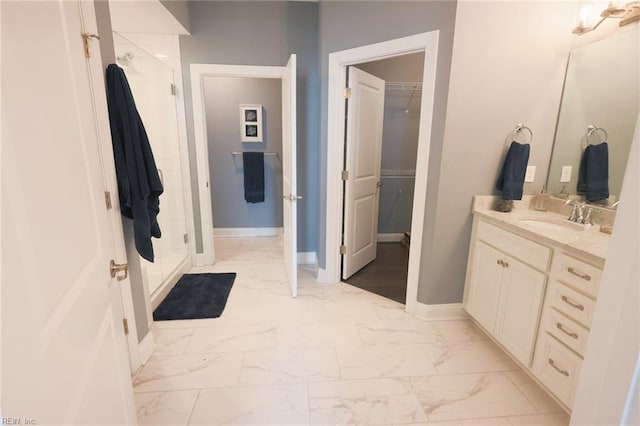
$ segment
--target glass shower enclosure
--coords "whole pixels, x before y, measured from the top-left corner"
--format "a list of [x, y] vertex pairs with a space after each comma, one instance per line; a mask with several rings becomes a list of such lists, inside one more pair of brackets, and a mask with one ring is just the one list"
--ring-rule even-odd
[[118, 33], [114, 33], [114, 41], [117, 63], [124, 71], [132, 91], [136, 105], [148, 135], [154, 156], [165, 191], [160, 197], [160, 212], [158, 218], [162, 234], [160, 239], [152, 239], [156, 261], [152, 263], [140, 258], [143, 276], [148, 281], [149, 291], [152, 296], [174, 273], [185, 260], [188, 254], [183, 177], [178, 131], [176, 100], [173, 94], [174, 76], [172, 67], [136, 45]]

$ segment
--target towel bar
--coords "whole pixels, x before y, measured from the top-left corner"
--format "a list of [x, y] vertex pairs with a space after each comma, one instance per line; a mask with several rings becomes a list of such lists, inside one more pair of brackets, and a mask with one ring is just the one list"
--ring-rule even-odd
[[605, 137], [599, 143], [608, 142], [608, 135], [605, 129], [604, 128], [593, 125], [588, 125], [587, 130], [585, 138], [585, 143], [583, 144], [583, 148], [590, 144], [589, 139], [588, 139], [593, 133], [597, 132], [601, 132], [601, 134]]
[[[267, 156], [279, 156], [279, 153], [275, 152], [264, 152], [264, 155]], [[241, 155], [244, 153], [242, 152], [233, 152], [230, 154], [235, 155]], [[258, 152], [256, 151], [248, 151], [251, 152]]]
[[533, 134], [532, 130], [528, 127], [521, 123], [519, 123], [515, 128], [512, 134], [514, 138], [524, 130], [528, 131], [530, 133], [530, 137], [529, 141], [524, 143], [531, 143], [533, 139]]

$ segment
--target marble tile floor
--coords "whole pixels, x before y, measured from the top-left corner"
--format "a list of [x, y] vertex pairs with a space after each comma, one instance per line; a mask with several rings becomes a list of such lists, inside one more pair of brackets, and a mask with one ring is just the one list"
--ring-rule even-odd
[[146, 425], [317, 425], [342, 424], [379, 425], [567, 425], [570, 419], [559, 406], [468, 320], [424, 322], [405, 313], [403, 305], [344, 283], [325, 285], [316, 283], [309, 272], [302, 268], [299, 272], [299, 293], [297, 299], [290, 298], [282, 258], [282, 242], [276, 238], [218, 238], [215, 243], [217, 262], [214, 266], [193, 268], [192, 272], [234, 272], [238, 274], [223, 315], [216, 319], [156, 322], [152, 325], [157, 347], [149, 360], [133, 378], [139, 424]]

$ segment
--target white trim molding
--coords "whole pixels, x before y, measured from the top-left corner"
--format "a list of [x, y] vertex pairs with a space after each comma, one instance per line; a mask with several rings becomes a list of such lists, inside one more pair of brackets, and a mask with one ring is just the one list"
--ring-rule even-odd
[[317, 265], [317, 253], [315, 252], [298, 252], [297, 255], [297, 264], [302, 265]]
[[421, 104], [414, 198], [413, 202], [411, 231], [414, 242], [410, 249], [406, 304], [407, 312], [415, 314], [418, 304], [417, 299], [424, 220], [426, 204], [427, 181], [434, 103], [439, 30], [341, 51], [329, 54], [328, 87], [327, 178], [325, 185], [327, 194], [325, 271], [320, 270], [318, 279], [323, 282], [340, 282], [341, 256], [339, 252], [343, 206], [343, 197], [341, 173], [344, 162], [345, 103], [342, 95], [346, 82], [346, 68], [351, 65], [424, 51], [423, 92]]
[[287, 67], [275, 66], [253, 66], [209, 64], [190, 64], [190, 72], [193, 109], [194, 129], [198, 179], [197, 184], [200, 203], [200, 220], [202, 232], [203, 252], [195, 254], [194, 265], [212, 265], [215, 260], [213, 230], [210, 226], [213, 222], [212, 213], [212, 203], [210, 189], [210, 179], [205, 108], [203, 82], [205, 77], [235, 77], [258, 78], [269, 78], [282, 79]]
[[215, 228], [212, 230], [214, 237], [227, 237], [232, 238], [241, 237], [278, 237], [283, 235], [283, 228], [279, 227], [269, 227], [247, 228]]
[[463, 307], [462, 303], [457, 303], [433, 305], [429, 305], [418, 302], [416, 302], [416, 308], [413, 314], [418, 318], [429, 321], [444, 320], [451, 320], [468, 319], [469, 317]]
[[139, 344], [138, 347], [140, 360], [142, 365], [146, 364], [156, 347], [154, 335], [152, 329], [149, 329], [147, 334]]
[[404, 234], [402, 233], [378, 233], [377, 236], [377, 242], [399, 242], [403, 240]]

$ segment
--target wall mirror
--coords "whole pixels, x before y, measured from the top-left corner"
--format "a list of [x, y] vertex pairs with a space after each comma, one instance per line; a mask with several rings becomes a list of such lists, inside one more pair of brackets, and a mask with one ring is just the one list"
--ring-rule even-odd
[[583, 184], [578, 190], [578, 181], [583, 154], [588, 145], [596, 146], [606, 141], [609, 159], [608, 180], [609, 198], [596, 203], [614, 207], [618, 201], [640, 105], [640, 55], [639, 30], [635, 26], [604, 39], [573, 49], [569, 59], [547, 182], [547, 189], [550, 194], [564, 198], [575, 197], [586, 200]]

